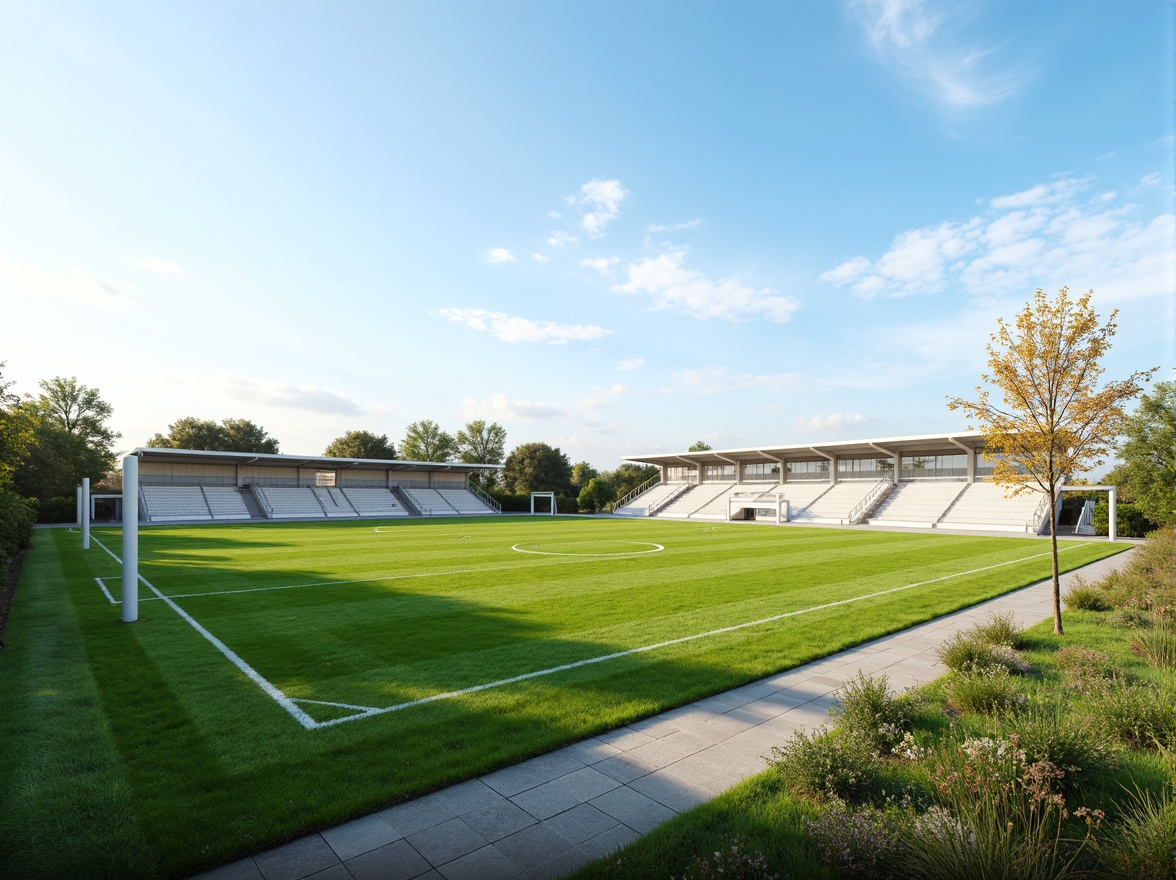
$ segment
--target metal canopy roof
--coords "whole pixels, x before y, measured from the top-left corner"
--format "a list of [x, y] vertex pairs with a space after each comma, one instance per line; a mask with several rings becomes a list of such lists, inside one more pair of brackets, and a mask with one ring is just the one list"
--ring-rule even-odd
[[338, 458], [323, 456], [312, 456], [195, 450], [153, 447], [140, 447], [131, 452], [143, 462], [221, 465], [251, 465], [277, 467], [301, 467], [327, 470], [340, 469], [354, 469], [396, 471], [444, 471], [467, 473], [482, 470], [501, 470], [504, 465], [454, 462], [423, 462], [400, 460]]
[[969, 431], [948, 434], [922, 435], [861, 440], [753, 447], [687, 452], [626, 456], [626, 461], [669, 466], [744, 463], [767, 463], [785, 461], [820, 460], [834, 455], [839, 458], [890, 457], [897, 452], [906, 455], [956, 454], [969, 450], [981, 450], [985, 444], [981, 432]]

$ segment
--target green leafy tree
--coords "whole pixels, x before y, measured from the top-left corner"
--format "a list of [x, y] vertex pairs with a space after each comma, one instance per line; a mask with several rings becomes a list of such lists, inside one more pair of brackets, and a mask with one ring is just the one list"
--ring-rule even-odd
[[1144, 394], [1136, 411], [1128, 418], [1122, 441], [1117, 451], [1122, 461], [1107, 477], [1106, 482], [1122, 486], [1140, 513], [1158, 525], [1176, 525], [1176, 381], [1157, 382], [1151, 394]]
[[[1009, 326], [1002, 318], [987, 347], [989, 371], [980, 378], [1001, 392], [1003, 403], [994, 403], [990, 391], [977, 386], [978, 400], [948, 397], [949, 410], [962, 409], [980, 428], [988, 455], [998, 455], [992, 479], [1015, 494], [1035, 490], [1042, 491], [1054, 506], [1064, 477], [1099, 467], [1128, 422], [1124, 405], [1139, 393], [1154, 370], [1136, 372], [1125, 380], [1109, 382], [1098, 388], [1103, 369], [1100, 364], [1116, 331], [1114, 310], [1103, 326], [1090, 304], [1092, 292], [1072, 301], [1064, 287], [1052, 301], [1040, 289]], [[1049, 516], [1053, 567], [1053, 611], [1055, 635], [1063, 635], [1055, 516]]]
[[378, 435], [364, 430], [347, 431], [348, 432], [332, 441], [325, 449], [323, 455], [330, 457], [390, 460], [396, 458], [396, 449], [385, 434]]
[[655, 465], [641, 465], [625, 462], [620, 465], [613, 471], [604, 471], [600, 477], [615, 487], [616, 495], [616, 500], [618, 500], [651, 479], [660, 474], [660, 468]]
[[12, 484], [16, 491], [27, 497], [45, 499], [60, 496], [74, 496], [75, 488], [85, 476], [97, 481], [104, 477], [114, 466], [114, 455], [107, 449], [96, 448], [86, 442], [84, 438], [66, 431], [47, 419], [38, 417], [33, 427], [33, 439], [24, 458], [12, 474]]
[[574, 464], [572, 468], [572, 475], [571, 480], [572, 486], [578, 489], [582, 489], [586, 487], [592, 479], [600, 476], [599, 471], [586, 461], [582, 461]]
[[56, 377], [39, 382], [41, 392], [36, 398], [30, 398], [29, 405], [39, 417], [67, 433], [80, 438], [89, 446], [97, 450], [110, 450], [114, 442], [121, 435], [113, 431], [107, 424], [113, 413], [113, 407], [101, 398], [100, 390], [80, 384], [75, 377]]
[[598, 477], [592, 477], [581, 490], [577, 499], [580, 509], [598, 512], [616, 500], [616, 489], [606, 481]]
[[[506, 431], [498, 422], [487, 424], [483, 419], [469, 421], [464, 428], [458, 431], [455, 439], [459, 460], [466, 463], [485, 464], [501, 464], [505, 453]], [[493, 471], [484, 471], [471, 474], [470, 480], [489, 490], [497, 481], [497, 473]]]
[[[16, 468], [25, 457], [33, 440], [35, 420], [23, 405], [19, 396], [11, 391], [14, 381], [6, 380], [0, 374], [0, 486], [7, 484]], [[0, 362], [0, 371], [5, 367], [5, 362]]]
[[711, 450], [714, 447], [699, 439], [688, 448], [688, 452], [698, 452]]
[[503, 482], [508, 491], [518, 494], [549, 491], [564, 495], [570, 494], [572, 466], [566, 455], [545, 443], [535, 442], [518, 446], [508, 455], [504, 463]]
[[409, 425], [406, 429], [406, 435], [401, 445], [401, 455], [403, 459], [411, 461], [434, 462], [452, 461], [456, 451], [456, 445], [453, 437], [443, 430], [432, 420], [420, 420]]
[[167, 435], [158, 433], [146, 443], [150, 447], [274, 454], [279, 452], [279, 441], [269, 436], [263, 428], [245, 419], [226, 419], [219, 423], [192, 417], [184, 417], [169, 425]]

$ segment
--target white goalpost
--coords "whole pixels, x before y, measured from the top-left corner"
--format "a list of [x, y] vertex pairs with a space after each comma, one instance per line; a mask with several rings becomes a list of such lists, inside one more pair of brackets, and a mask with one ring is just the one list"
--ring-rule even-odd
[[138, 464], [138, 456], [128, 455], [123, 460], [122, 511], [122, 622], [135, 622], [138, 618]]
[[557, 511], [556, 502], [556, 494], [553, 492], [532, 492], [530, 495], [530, 511], [531, 515], [536, 515], [535, 504], [536, 498], [546, 498], [550, 499], [550, 515], [556, 515]]

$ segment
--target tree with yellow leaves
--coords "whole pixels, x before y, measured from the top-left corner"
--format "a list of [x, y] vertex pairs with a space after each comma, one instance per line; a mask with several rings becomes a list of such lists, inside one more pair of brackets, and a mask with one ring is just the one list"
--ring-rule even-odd
[[1139, 394], [1157, 368], [1134, 372], [1129, 378], [1096, 387], [1104, 371], [1099, 362], [1111, 346], [1117, 309], [1102, 326], [1090, 303], [1093, 290], [1073, 301], [1064, 287], [1052, 301], [1040, 289], [1010, 325], [1000, 318], [987, 346], [989, 371], [980, 377], [1003, 394], [1003, 406], [993, 403], [988, 389], [977, 386], [978, 401], [948, 397], [949, 410], [963, 409], [970, 422], [978, 423], [988, 455], [997, 456], [991, 479], [1015, 495], [1037, 490], [1050, 498], [1050, 529], [1053, 569], [1053, 615], [1055, 635], [1063, 634], [1057, 551], [1056, 506], [1063, 478], [1101, 466], [1127, 422], [1126, 403]]

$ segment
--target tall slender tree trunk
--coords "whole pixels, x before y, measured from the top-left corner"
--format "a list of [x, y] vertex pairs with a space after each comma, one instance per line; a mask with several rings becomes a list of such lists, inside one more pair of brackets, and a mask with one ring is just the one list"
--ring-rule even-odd
[[1057, 491], [1056, 486], [1051, 480], [1050, 487], [1050, 500], [1049, 509], [1052, 567], [1052, 590], [1054, 634], [1059, 636], [1064, 634], [1062, 621], [1057, 539]]

